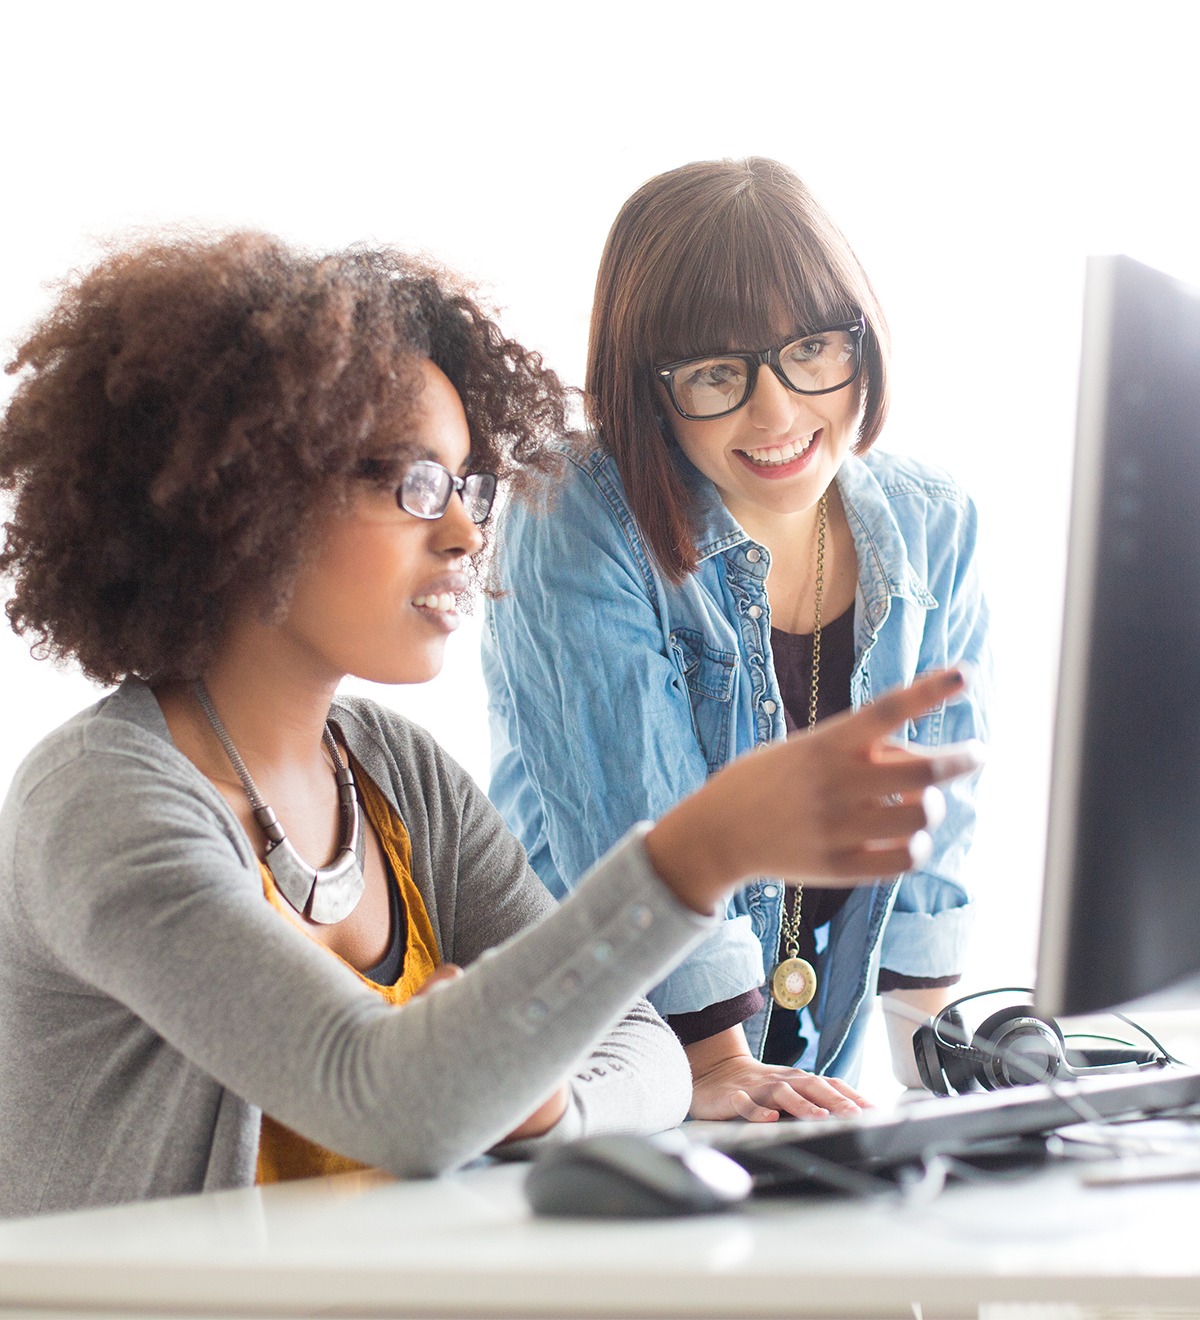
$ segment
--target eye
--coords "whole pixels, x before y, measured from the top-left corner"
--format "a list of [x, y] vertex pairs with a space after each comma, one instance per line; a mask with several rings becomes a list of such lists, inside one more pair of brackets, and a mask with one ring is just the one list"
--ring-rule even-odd
[[745, 379], [745, 365], [737, 360], [716, 360], [700, 364], [690, 370], [684, 382], [685, 386], [690, 389], [706, 389], [727, 390], [741, 386]]
[[358, 478], [382, 489], [386, 488], [391, 489], [397, 485], [403, 472], [403, 464], [394, 459], [370, 458], [361, 461], [356, 474]]
[[789, 344], [784, 351], [785, 361], [800, 364], [817, 361], [830, 350], [830, 340], [824, 336], [814, 336]]

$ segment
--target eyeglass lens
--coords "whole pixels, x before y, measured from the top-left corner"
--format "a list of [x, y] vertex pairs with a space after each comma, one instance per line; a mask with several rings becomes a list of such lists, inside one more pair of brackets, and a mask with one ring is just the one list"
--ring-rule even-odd
[[[676, 404], [684, 413], [699, 417], [711, 417], [735, 410], [745, 401], [754, 375], [754, 364], [746, 358], [730, 356], [709, 358], [690, 362], [673, 372], [672, 383]], [[815, 393], [836, 389], [853, 379], [857, 371], [857, 341], [854, 334], [845, 330], [828, 330], [789, 343], [778, 350], [779, 367], [787, 381], [799, 392]]]
[[459, 479], [441, 465], [430, 460], [423, 460], [410, 465], [396, 494], [401, 508], [417, 518], [435, 519], [443, 515], [455, 490], [461, 491], [463, 502], [469, 517], [476, 524], [482, 524], [489, 516], [496, 490], [496, 477], [489, 473], [475, 473]]

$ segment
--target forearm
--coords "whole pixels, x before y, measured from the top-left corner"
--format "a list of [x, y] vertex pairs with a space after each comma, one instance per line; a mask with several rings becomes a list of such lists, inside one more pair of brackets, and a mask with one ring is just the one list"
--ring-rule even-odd
[[958, 986], [890, 991], [881, 996], [894, 1077], [907, 1088], [922, 1088], [922, 1082], [916, 1065], [912, 1039], [918, 1027], [945, 1008], [958, 994]]
[[723, 801], [709, 802], [703, 790], [685, 800], [659, 820], [647, 834], [644, 841], [647, 856], [659, 877], [684, 905], [703, 915], [713, 915], [733, 891], [740, 869], [736, 858], [727, 853], [725, 837], [719, 825], [712, 820], [710, 810], [724, 806]]
[[[625, 1075], [604, 1063], [612, 1043], [589, 1055], [638, 993], [654, 981], [703, 933], [704, 926], [686, 917], [649, 873], [637, 839], [632, 837], [598, 867], [591, 882], [544, 920], [469, 968], [464, 976], [421, 1002], [414, 1002], [379, 1025], [380, 1037], [352, 1075], [360, 1078], [369, 1066], [376, 1100], [395, 1112], [365, 1132], [353, 1114], [308, 1112], [305, 1122], [347, 1122], [346, 1140], [368, 1141], [367, 1159], [402, 1174], [437, 1172], [457, 1166], [516, 1131], [525, 1136], [556, 1127], [569, 1114], [571, 1131], [592, 1131], [596, 1123], [636, 1128], [646, 1121], [646, 1106], [631, 1099], [654, 1083], [635, 1063]], [[644, 1049], [648, 1037], [682, 1062], [677, 1044], [660, 1022], [650, 1034], [644, 1024], [621, 1024]], [[678, 1121], [687, 1106], [676, 1098], [664, 1125]], [[431, 1046], [434, 1052], [415, 1080], [412, 1073]], [[589, 1061], [570, 1076], [571, 1065], [587, 1054]], [[557, 1090], [565, 1080], [571, 1089], [569, 1103]], [[598, 1075], [593, 1083], [578, 1080], [593, 1067]], [[344, 1090], [340, 1084], [329, 1087], [331, 1096]], [[345, 1150], [344, 1140], [325, 1142]]]
[[692, 1079], [686, 1056], [671, 1031], [645, 1000], [636, 1004], [574, 1072], [567, 1083], [567, 1102], [559, 1118], [539, 1136], [527, 1132], [524, 1140], [506, 1142], [496, 1153], [525, 1158], [544, 1146], [585, 1134], [658, 1131], [677, 1125], [688, 1113], [692, 1096]]
[[685, 1051], [694, 1076], [732, 1058], [752, 1058], [742, 1025], [737, 1025], [685, 1046]]

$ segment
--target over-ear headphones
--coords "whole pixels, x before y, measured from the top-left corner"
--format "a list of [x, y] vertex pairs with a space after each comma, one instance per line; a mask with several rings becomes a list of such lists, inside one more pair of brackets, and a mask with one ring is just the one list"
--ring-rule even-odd
[[1155, 1048], [1147, 1049], [1106, 1037], [1071, 1038], [1108, 1041], [1104, 1045], [1070, 1046], [1057, 1021], [1037, 1014], [1029, 1002], [1006, 1006], [986, 1017], [972, 1034], [958, 1009], [969, 1001], [1000, 994], [1032, 997], [1034, 992], [1026, 987], [1004, 987], [962, 996], [917, 1029], [912, 1038], [917, 1067], [923, 1085], [935, 1094], [946, 1095], [983, 1088], [988, 1090], [1086, 1075], [1162, 1067], [1173, 1059], [1145, 1029], [1116, 1013], [1122, 1020], [1146, 1037]]

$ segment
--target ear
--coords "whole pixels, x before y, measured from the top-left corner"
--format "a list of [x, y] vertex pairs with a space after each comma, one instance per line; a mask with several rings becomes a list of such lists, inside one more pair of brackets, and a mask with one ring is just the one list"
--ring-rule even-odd
[[657, 430], [665, 445], [672, 448], [678, 444], [668, 410], [656, 404], [654, 412], [654, 419]]

